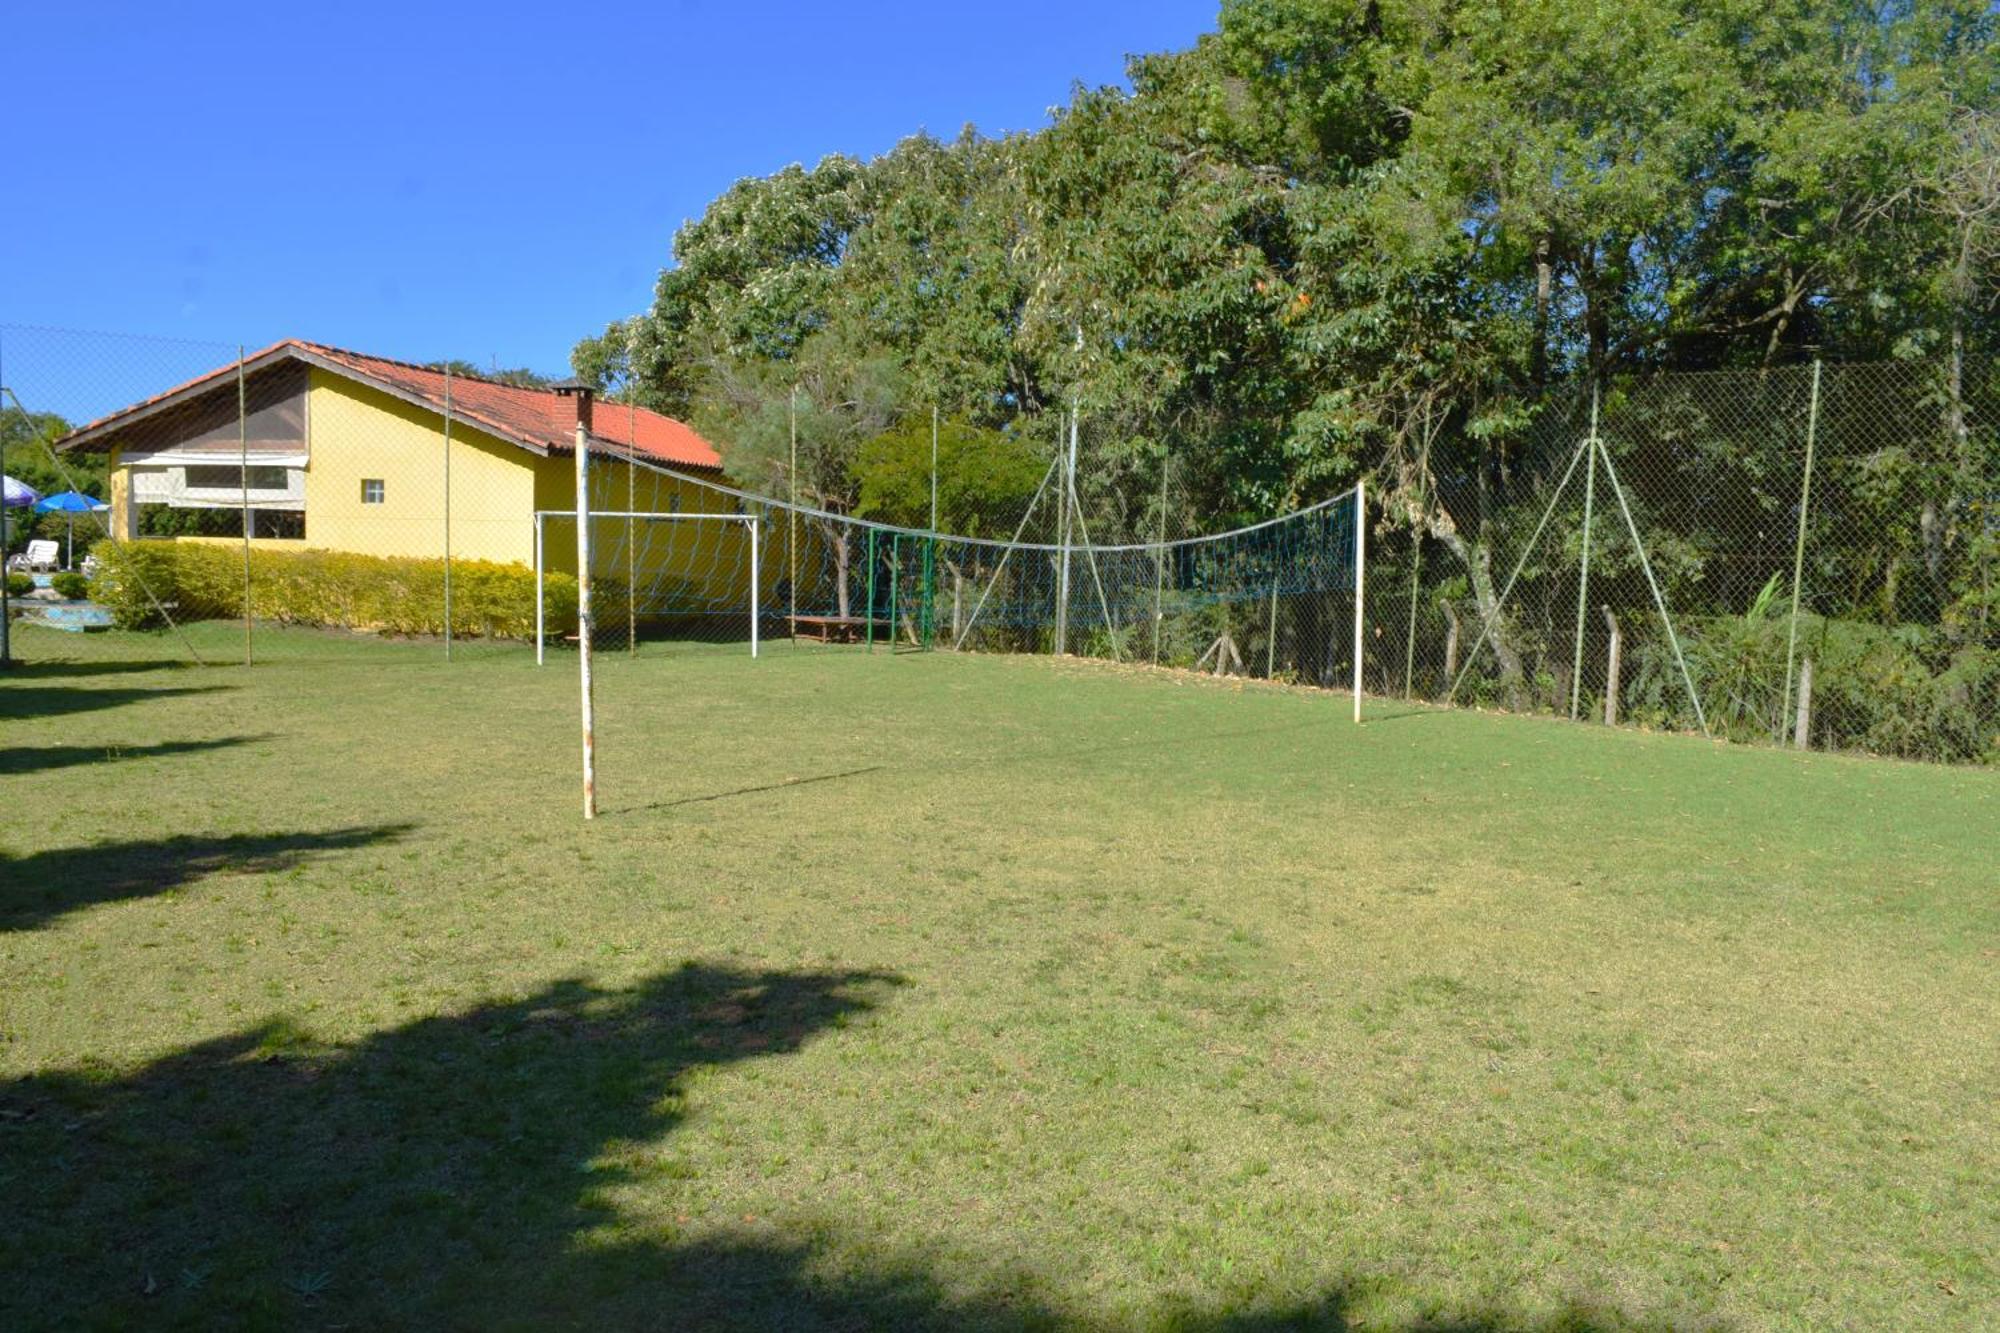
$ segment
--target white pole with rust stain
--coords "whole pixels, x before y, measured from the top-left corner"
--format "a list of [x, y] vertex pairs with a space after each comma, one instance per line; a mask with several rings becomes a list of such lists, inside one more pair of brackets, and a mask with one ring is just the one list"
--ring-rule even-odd
[[452, 623], [453, 617], [452, 592], [451, 499], [451, 461], [452, 393], [451, 366], [447, 361], [443, 374], [444, 411], [443, 416], [443, 595], [444, 657], [449, 662], [452, 657]]
[[1353, 718], [1358, 725], [1362, 718], [1364, 607], [1365, 515], [1365, 480], [1357, 482], [1355, 493], [1354, 579], [1353, 654]]
[[594, 708], [592, 662], [593, 625], [591, 603], [589, 500], [588, 495], [589, 463], [586, 425], [579, 414], [574, 436], [578, 571], [578, 638], [581, 692], [581, 721], [584, 817], [587, 821], [596, 817], [594, 745]]
[[1064, 453], [1059, 439], [1059, 451], [1064, 460], [1062, 464], [1064, 481], [1060, 489], [1059, 536], [1061, 554], [1058, 576], [1058, 597], [1056, 611], [1055, 654], [1061, 656], [1067, 653], [1067, 624], [1070, 598], [1072, 501], [1075, 494], [1074, 479], [1078, 439], [1078, 408], [1074, 398], [1071, 404], [1067, 448]]
[[254, 524], [249, 501], [247, 430], [247, 391], [244, 348], [239, 345], [239, 354], [236, 368], [241, 509], [243, 558], [243, 601], [244, 665], [252, 665], [252, 539]]

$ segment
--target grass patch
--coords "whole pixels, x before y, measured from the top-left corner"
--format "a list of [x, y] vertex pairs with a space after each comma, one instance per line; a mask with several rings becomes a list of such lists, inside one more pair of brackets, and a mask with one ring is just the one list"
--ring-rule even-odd
[[[573, 672], [494, 650], [446, 667], [432, 648], [265, 633], [259, 667], [31, 666], [0, 679], [0, 1201], [0, 1325], [164, 1325], [1274, 1328], [1991, 1327], [2000, 1308], [1996, 1031], [2000, 774], [1774, 751], [1377, 702], [1357, 729], [1337, 697], [1039, 660], [772, 647], [754, 664], [737, 652], [660, 649], [603, 662], [599, 715], [605, 819], [579, 821]], [[234, 630], [196, 627], [222, 656]]]

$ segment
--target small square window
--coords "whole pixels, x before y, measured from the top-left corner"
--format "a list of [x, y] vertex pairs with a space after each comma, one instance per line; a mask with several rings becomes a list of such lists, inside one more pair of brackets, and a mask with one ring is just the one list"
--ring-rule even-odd
[[362, 479], [361, 484], [361, 503], [371, 505], [378, 505], [384, 503], [385, 486], [383, 479]]

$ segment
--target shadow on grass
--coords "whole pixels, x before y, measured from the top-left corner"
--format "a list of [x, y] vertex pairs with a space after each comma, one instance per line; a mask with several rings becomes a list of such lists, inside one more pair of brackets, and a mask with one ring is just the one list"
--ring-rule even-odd
[[95, 844], [47, 850], [16, 857], [0, 854], [0, 932], [35, 928], [69, 912], [112, 901], [149, 896], [219, 872], [266, 873], [285, 870], [317, 856], [399, 838], [415, 825], [389, 824], [310, 832], [180, 837]]
[[148, 745], [121, 746], [117, 745], [12, 747], [0, 749], [0, 775], [19, 775], [91, 764], [202, 753], [270, 739], [269, 734], [190, 741], [171, 741]]
[[[1029, 746], [997, 753], [951, 758], [927, 757], [920, 770], [928, 775], [951, 771], [987, 770], [1014, 765], [1075, 764], [1118, 756], [1161, 754], [1181, 756], [1206, 744], [1282, 736], [1352, 724], [1343, 719], [1316, 719], [1308, 721], [1179, 735], [1154, 735], [1138, 739], [1083, 746]], [[638, 814], [779, 791], [917, 767], [912, 765], [877, 763], [856, 768], [802, 778], [749, 785], [727, 791], [677, 798], [609, 811], [616, 814]]]
[[651, 803], [633, 808], [632, 813], [667, 809], [777, 791], [857, 777], [883, 771], [884, 765], [877, 764], [843, 771], [748, 786], [730, 790]]
[[108, 659], [104, 660], [66, 659], [51, 661], [15, 661], [0, 674], [0, 680], [66, 679], [87, 676], [134, 674], [179, 670], [195, 664], [183, 658], [146, 660], [130, 659]]
[[[0, 1183], [11, 1219], [0, 1231], [0, 1327], [293, 1324], [381, 1327], [599, 1326], [609, 1318], [650, 1326], [686, 1326], [686, 1308], [665, 1303], [713, 1268], [675, 1263], [672, 1245], [643, 1246], [639, 1264], [579, 1243], [586, 1232], [617, 1219], [606, 1193], [673, 1165], [657, 1153], [617, 1154], [618, 1145], [652, 1142], [680, 1122], [681, 1083], [691, 1071], [792, 1052], [819, 1032], [873, 1006], [896, 978], [868, 972], [754, 972], [689, 965], [624, 991], [565, 980], [526, 997], [385, 1031], [351, 1046], [320, 1049], [280, 1022], [199, 1045], [113, 1081], [85, 1069], [0, 1083]], [[715, 1290], [706, 1294], [724, 1308], [737, 1298]]]
[[[756, 1236], [726, 1180], [704, 1181], [671, 1147], [692, 1078], [704, 1070], [783, 1056], [880, 1005], [901, 979], [875, 972], [756, 972], [693, 964], [621, 990], [564, 980], [525, 997], [415, 1022], [332, 1048], [279, 1021], [205, 1043], [114, 1079], [87, 1068], [0, 1082], [0, 1180], [11, 1214], [0, 1235], [0, 1326], [47, 1326], [869, 1329], [1142, 1328], [1224, 1333], [1348, 1327], [1356, 1286], [1288, 1303], [1242, 1301], [1223, 1311], [1172, 1307], [1114, 1321], [1048, 1305], [1034, 1272], [956, 1273], [923, 1258], [868, 1256], [837, 1270], [816, 1244]], [[1586, 1331], [1647, 1324], [1579, 1307], [1544, 1317], [1475, 1313], [1413, 1326], [1474, 1333], [1510, 1328]], [[617, 1196], [639, 1190], [688, 1212], [622, 1227]], [[754, 1146], [761, 1128], [748, 1124], [735, 1137]]]
[[[1680, 1333], [1724, 1328], [1719, 1322], [1641, 1315], [1604, 1305], [1574, 1302], [1536, 1311], [1482, 1307], [1391, 1323], [1365, 1314], [1369, 1283], [1348, 1283], [1296, 1301], [1239, 1297], [1220, 1309], [1185, 1305], [1163, 1306], [1120, 1317], [1056, 1306], [1026, 1291], [1042, 1284], [1033, 1273], [1019, 1273], [974, 1296], [935, 1269], [908, 1258], [879, 1261], [865, 1273], [828, 1276], [822, 1257], [806, 1246], [737, 1241], [628, 1246], [598, 1251], [581, 1267], [592, 1290], [602, 1294], [575, 1325], [619, 1329], [664, 1328], [712, 1330], [930, 1330], [974, 1333], [1075, 1330], [1079, 1333], [1343, 1333], [1358, 1326], [1408, 1333]], [[578, 1307], [557, 1302], [520, 1320], [525, 1328], [567, 1321]]]
[[1365, 710], [1361, 725], [1365, 727], [1374, 724], [1418, 718], [1450, 717], [1458, 709], [1442, 704], [1424, 704], [1397, 700], [1393, 702], [1381, 702], [1371, 705]]
[[93, 688], [10, 684], [10, 673], [0, 677], [0, 719], [24, 720], [65, 715], [118, 707], [149, 700], [213, 693], [233, 688], [223, 685], [152, 688], [124, 687]]

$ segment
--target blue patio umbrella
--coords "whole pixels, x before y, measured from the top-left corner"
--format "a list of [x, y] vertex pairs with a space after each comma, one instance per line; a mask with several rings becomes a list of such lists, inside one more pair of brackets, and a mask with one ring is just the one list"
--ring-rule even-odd
[[24, 508], [33, 504], [40, 499], [39, 492], [10, 476], [0, 476], [0, 551], [4, 551], [9, 535], [9, 522], [5, 516], [5, 509]]
[[102, 512], [110, 507], [101, 501], [73, 490], [69, 490], [42, 499], [32, 505], [35, 513], [62, 513], [66, 515], [68, 531], [65, 564], [66, 569], [73, 564], [74, 519], [76, 514]]

